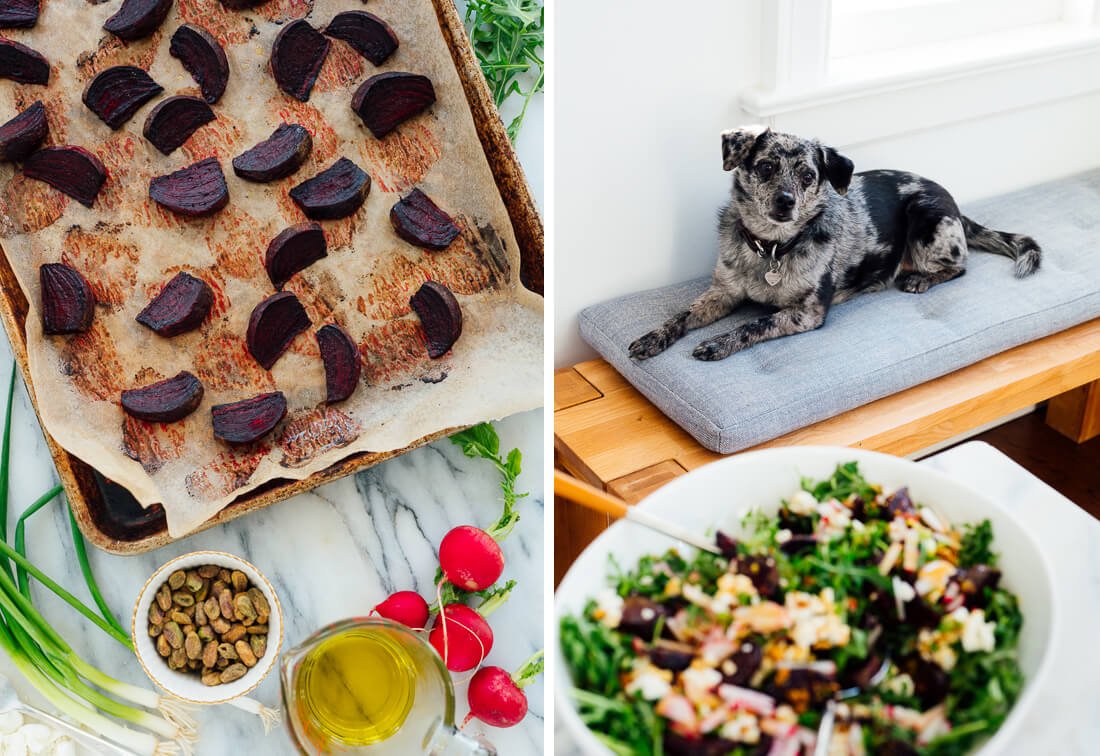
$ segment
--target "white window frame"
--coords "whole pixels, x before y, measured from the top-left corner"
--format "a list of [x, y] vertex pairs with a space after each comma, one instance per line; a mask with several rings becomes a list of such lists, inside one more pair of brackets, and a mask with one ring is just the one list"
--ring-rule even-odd
[[1073, 33], [1027, 49], [1002, 51], [988, 57], [914, 71], [896, 71], [860, 79], [829, 77], [831, 0], [771, 0], [762, 4], [761, 84], [740, 94], [740, 107], [756, 120], [787, 131], [810, 134], [838, 143], [850, 145], [1100, 91], [1100, 0], [1065, 0], [1063, 19]]

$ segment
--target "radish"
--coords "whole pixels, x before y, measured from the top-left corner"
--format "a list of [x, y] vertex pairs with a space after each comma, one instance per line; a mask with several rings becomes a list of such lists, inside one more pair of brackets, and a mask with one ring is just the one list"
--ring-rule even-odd
[[488, 588], [500, 578], [504, 568], [504, 559], [500, 547], [490, 534], [474, 526], [460, 526], [453, 529], [445, 535], [440, 544], [439, 555], [440, 566], [446, 579], [458, 588], [469, 591], [480, 591]]
[[448, 669], [454, 672], [464, 672], [479, 666], [490, 651], [494, 640], [492, 631], [485, 619], [506, 601], [515, 585], [515, 580], [509, 580], [503, 587], [494, 591], [476, 610], [461, 603], [447, 603], [438, 616], [429, 636], [429, 642], [443, 659]]
[[528, 710], [528, 703], [523, 688], [530, 684], [544, 668], [543, 652], [539, 651], [524, 663], [514, 675], [499, 667], [493, 666], [482, 668], [472, 677], [468, 690], [468, 700], [470, 712], [463, 725], [475, 717], [492, 726], [502, 728], [514, 726], [523, 720]]
[[489, 653], [493, 644], [493, 634], [489, 625], [479, 612], [463, 604], [447, 604], [429, 635], [429, 642], [443, 658], [448, 669], [453, 672], [463, 672], [477, 667]]
[[427, 601], [414, 591], [400, 591], [393, 594], [374, 607], [373, 611], [385, 618], [402, 624], [411, 628], [422, 629], [426, 626], [429, 616], [429, 609]]

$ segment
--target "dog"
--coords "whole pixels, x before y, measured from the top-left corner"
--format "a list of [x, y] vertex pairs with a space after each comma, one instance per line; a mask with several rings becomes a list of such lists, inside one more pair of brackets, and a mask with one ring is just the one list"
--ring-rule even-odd
[[969, 248], [1011, 257], [1017, 277], [1028, 276], [1040, 268], [1041, 248], [1030, 236], [991, 230], [962, 215], [952, 196], [939, 184], [909, 172], [876, 170], [853, 174], [854, 163], [835, 149], [810, 140], [755, 125], [723, 132], [721, 139], [724, 170], [733, 172], [730, 202], [719, 212], [719, 255], [711, 285], [690, 306], [629, 345], [629, 355], [639, 361], [662, 353], [688, 332], [714, 323], [748, 301], [774, 307], [776, 311], [699, 344], [692, 353], [697, 360], [717, 361], [764, 341], [816, 329], [824, 325], [829, 307], [861, 293], [882, 290], [892, 284], [903, 291], [918, 294], [965, 274]]

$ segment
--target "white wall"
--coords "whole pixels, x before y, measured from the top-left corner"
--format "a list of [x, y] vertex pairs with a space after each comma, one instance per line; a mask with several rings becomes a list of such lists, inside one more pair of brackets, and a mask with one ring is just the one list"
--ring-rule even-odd
[[756, 82], [759, 59], [759, 3], [739, 0], [693, 0], [690, 4], [644, 0], [622, 3], [611, 0], [564, 0], [554, 5], [554, 187], [555, 197], [554, 276], [555, 359], [559, 367], [593, 355], [577, 334], [576, 314], [587, 305], [621, 294], [686, 278], [705, 270], [713, 256], [715, 210], [728, 187], [721, 168], [719, 132], [745, 119], [736, 106], [736, 92]]
[[[622, 294], [710, 273], [715, 253], [715, 214], [728, 192], [728, 175], [720, 169], [719, 131], [752, 120], [737, 107], [738, 92], [757, 83], [760, 70], [760, 0], [697, 0], [684, 4], [639, 0], [626, 4], [612, 0], [563, 0], [555, 4], [555, 122], [554, 314], [556, 366], [563, 367], [596, 355], [578, 336], [576, 314], [586, 306]], [[855, 161], [857, 170], [891, 167], [917, 171], [944, 184], [963, 202], [1100, 165], [1100, 95], [1093, 94], [861, 144], [844, 144], [842, 135], [827, 135]]]

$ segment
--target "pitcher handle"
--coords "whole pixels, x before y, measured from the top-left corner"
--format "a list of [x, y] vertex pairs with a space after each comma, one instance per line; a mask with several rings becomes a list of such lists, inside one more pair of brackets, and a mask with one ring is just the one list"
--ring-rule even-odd
[[476, 738], [465, 734], [452, 725], [436, 720], [435, 724], [429, 731], [429, 735], [425, 738], [424, 751], [430, 756], [497, 756], [497, 752], [494, 746], [483, 738]]

